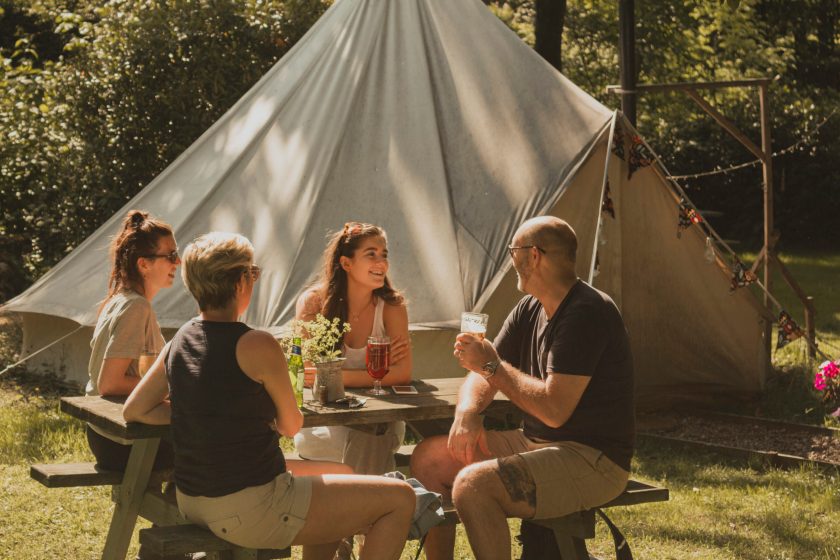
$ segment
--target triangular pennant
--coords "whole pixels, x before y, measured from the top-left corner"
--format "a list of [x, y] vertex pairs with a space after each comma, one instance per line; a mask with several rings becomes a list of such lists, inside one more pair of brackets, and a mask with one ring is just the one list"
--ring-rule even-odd
[[605, 188], [604, 197], [602, 203], [601, 211], [610, 215], [614, 220], [616, 216], [614, 205], [610, 195], [610, 190], [609, 181], [607, 181]]
[[640, 168], [650, 166], [654, 159], [653, 154], [652, 154], [639, 136], [634, 136], [631, 141], [628, 162], [628, 179], [632, 178], [633, 173]]
[[681, 197], [679, 205], [679, 213], [677, 237], [681, 237], [681, 232], [694, 224], [701, 223], [703, 220], [702, 216], [693, 208], [689, 206], [685, 199]]
[[777, 350], [784, 347], [791, 342], [803, 336], [803, 332], [788, 313], [784, 310], [780, 311], [778, 323]]
[[620, 122], [616, 122], [616, 124], [613, 135], [611, 149], [612, 153], [622, 160], [626, 159], [625, 158], [624, 135]]
[[736, 257], [732, 269], [732, 277], [730, 287], [730, 292], [734, 292], [738, 288], [745, 287], [757, 281], [757, 276]]

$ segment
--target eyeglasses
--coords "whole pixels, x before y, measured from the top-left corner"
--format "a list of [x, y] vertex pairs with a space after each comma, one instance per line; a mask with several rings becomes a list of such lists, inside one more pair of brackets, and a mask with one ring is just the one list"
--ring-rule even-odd
[[518, 250], [535, 248], [541, 253], [546, 254], [546, 251], [540, 247], [535, 245], [515, 246], [509, 245], [508, 248], [509, 253], [512, 259], [514, 258], [515, 251]]
[[160, 254], [142, 255], [143, 258], [151, 259], [164, 258], [168, 260], [171, 264], [177, 264], [180, 258], [178, 250], [174, 250], [167, 254]]
[[256, 265], [251, 265], [243, 270], [243, 273], [249, 274], [253, 282], [255, 282], [260, 279], [261, 273], [261, 268]]

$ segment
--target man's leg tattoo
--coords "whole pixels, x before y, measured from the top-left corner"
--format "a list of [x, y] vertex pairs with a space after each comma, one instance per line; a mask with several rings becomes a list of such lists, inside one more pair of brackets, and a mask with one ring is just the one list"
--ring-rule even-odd
[[507, 457], [498, 458], [499, 469], [499, 476], [511, 499], [516, 502], [524, 502], [532, 507], [536, 508], [536, 488], [535, 483], [527, 466], [524, 459], [519, 455], [514, 455]]

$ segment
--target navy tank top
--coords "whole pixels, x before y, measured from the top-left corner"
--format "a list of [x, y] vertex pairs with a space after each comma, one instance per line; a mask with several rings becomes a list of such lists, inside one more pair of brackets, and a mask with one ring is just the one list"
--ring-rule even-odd
[[247, 325], [237, 322], [216, 322], [193, 319], [181, 327], [172, 340], [166, 363], [172, 412], [171, 425], [175, 454], [175, 481], [179, 490], [190, 496], [219, 497], [250, 487], [267, 483], [286, 470], [285, 460], [279, 445], [279, 435], [273, 427], [277, 412], [273, 402], [263, 385], [252, 380], [240, 368], [236, 359], [236, 345], [241, 336], [251, 330]]

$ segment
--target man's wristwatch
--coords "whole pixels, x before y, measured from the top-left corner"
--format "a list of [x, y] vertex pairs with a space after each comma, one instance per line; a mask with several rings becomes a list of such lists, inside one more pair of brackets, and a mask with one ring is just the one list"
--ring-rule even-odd
[[486, 380], [494, 375], [495, 375], [496, 371], [500, 364], [500, 360], [491, 360], [484, 364], [479, 372]]

